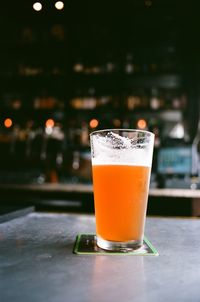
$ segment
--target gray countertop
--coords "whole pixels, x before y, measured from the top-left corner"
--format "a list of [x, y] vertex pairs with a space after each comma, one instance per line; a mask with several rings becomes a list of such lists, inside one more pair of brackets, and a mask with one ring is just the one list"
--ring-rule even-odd
[[72, 251], [77, 233], [95, 233], [95, 222], [94, 215], [63, 214], [31, 213], [26, 216], [0, 224], [0, 302], [18, 301], [53, 302], [116, 301], [152, 302], [159, 301], [200, 301], [200, 238], [199, 234], [200, 228], [200, 219], [164, 218], [158, 218], [148, 217], [146, 224], [146, 235], [159, 252], [159, 256], [136, 256], [128, 255], [124, 256], [114, 255], [75, 255]]

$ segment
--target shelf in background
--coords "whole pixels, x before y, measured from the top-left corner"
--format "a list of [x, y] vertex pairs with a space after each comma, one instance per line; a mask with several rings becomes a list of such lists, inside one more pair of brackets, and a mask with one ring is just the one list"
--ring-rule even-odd
[[71, 85], [72, 83], [81, 85], [83, 86], [87, 84], [100, 86], [104, 86], [109, 83], [114, 85], [119, 81], [121, 86], [129, 87], [129, 85], [133, 85], [141, 87], [150, 87], [154, 86], [171, 89], [176, 88], [181, 86], [182, 82], [181, 75], [177, 73], [150, 73], [144, 74], [140, 73], [130, 74], [115, 73], [107, 74], [96, 74], [98, 75], [90, 74], [91, 75], [83, 74], [69, 74], [69, 71], [63, 72], [63, 71], [57, 74], [51, 74], [50, 70], [46, 72], [38, 71], [38, 74], [32, 75], [21, 75], [16, 72], [11, 73], [11, 70], [9, 74], [0, 74], [1, 81], [5, 83], [16, 83], [17, 85], [26, 83], [35, 85], [36, 84], [46, 83], [56, 82], [57, 83], [61, 82], [66, 83]]

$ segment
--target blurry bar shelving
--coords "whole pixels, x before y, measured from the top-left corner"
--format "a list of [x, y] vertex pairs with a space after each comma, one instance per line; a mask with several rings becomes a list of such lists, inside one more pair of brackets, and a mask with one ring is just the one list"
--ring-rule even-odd
[[[183, 189], [180, 194], [197, 194], [200, 187], [199, 168], [195, 170], [190, 166], [200, 166], [199, 159], [193, 164], [193, 143], [196, 136], [199, 116], [199, 82], [200, 70], [198, 33], [199, 23], [195, 5], [188, 6], [178, 0], [162, 1], [162, 4], [155, 0], [145, 1], [126, 1], [120, 4], [113, 1], [97, 3], [90, 1], [68, 1], [59, 12], [52, 3], [44, 2], [41, 11], [34, 11], [32, 1], [19, 0], [11, 6], [5, 3], [1, 11], [0, 30], [0, 176], [1, 189], [11, 184], [15, 187], [37, 188], [41, 190], [72, 190], [91, 190], [91, 173], [89, 133], [94, 130], [104, 128], [138, 128], [153, 131], [156, 137], [151, 182], [150, 196], [161, 194], [174, 195], [177, 189]], [[182, 165], [177, 168], [177, 161], [181, 157]], [[12, 21], [5, 23], [8, 18]]]

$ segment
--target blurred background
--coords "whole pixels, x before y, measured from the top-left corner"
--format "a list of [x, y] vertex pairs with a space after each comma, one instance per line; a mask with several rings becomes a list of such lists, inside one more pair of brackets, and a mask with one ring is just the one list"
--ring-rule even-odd
[[[161, 0], [131, 0], [117, 1], [65, 0], [61, 1], [51, 0], [19, 0], [2, 2], [0, 11], [0, 181], [1, 203], [33, 204], [40, 208], [61, 207], [84, 211], [93, 211], [89, 133], [94, 130], [108, 128], [135, 128], [149, 130], [155, 133], [155, 148], [150, 188], [151, 188], [149, 212], [155, 214], [193, 214], [190, 201], [195, 190], [195, 200], [200, 198], [200, 100], [200, 23], [198, 15], [198, 1]], [[178, 206], [170, 193], [175, 189], [179, 189]], [[161, 192], [165, 192], [164, 199]]]

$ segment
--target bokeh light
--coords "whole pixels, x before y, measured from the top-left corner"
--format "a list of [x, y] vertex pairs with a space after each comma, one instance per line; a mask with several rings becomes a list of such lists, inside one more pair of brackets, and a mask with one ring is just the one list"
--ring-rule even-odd
[[42, 10], [42, 4], [39, 2], [35, 2], [33, 5], [33, 9], [36, 11], [38, 11]]
[[147, 125], [147, 124], [146, 120], [142, 119], [139, 119], [137, 123], [137, 127], [140, 129], [146, 129]]
[[57, 1], [55, 4], [56, 9], [61, 10], [64, 8], [64, 3], [61, 1]]
[[96, 119], [91, 119], [89, 123], [90, 127], [91, 128], [95, 128], [99, 125], [99, 121]]
[[121, 121], [120, 120], [116, 118], [117, 119], [113, 119], [113, 123], [114, 127], [118, 128], [119, 127], [121, 126]]
[[10, 128], [11, 127], [13, 123], [11, 119], [10, 118], [6, 118], [4, 121], [4, 125], [6, 128]]
[[47, 122], [45, 124], [47, 128], [53, 128], [55, 124], [54, 120], [53, 119], [49, 119], [45, 121]]

